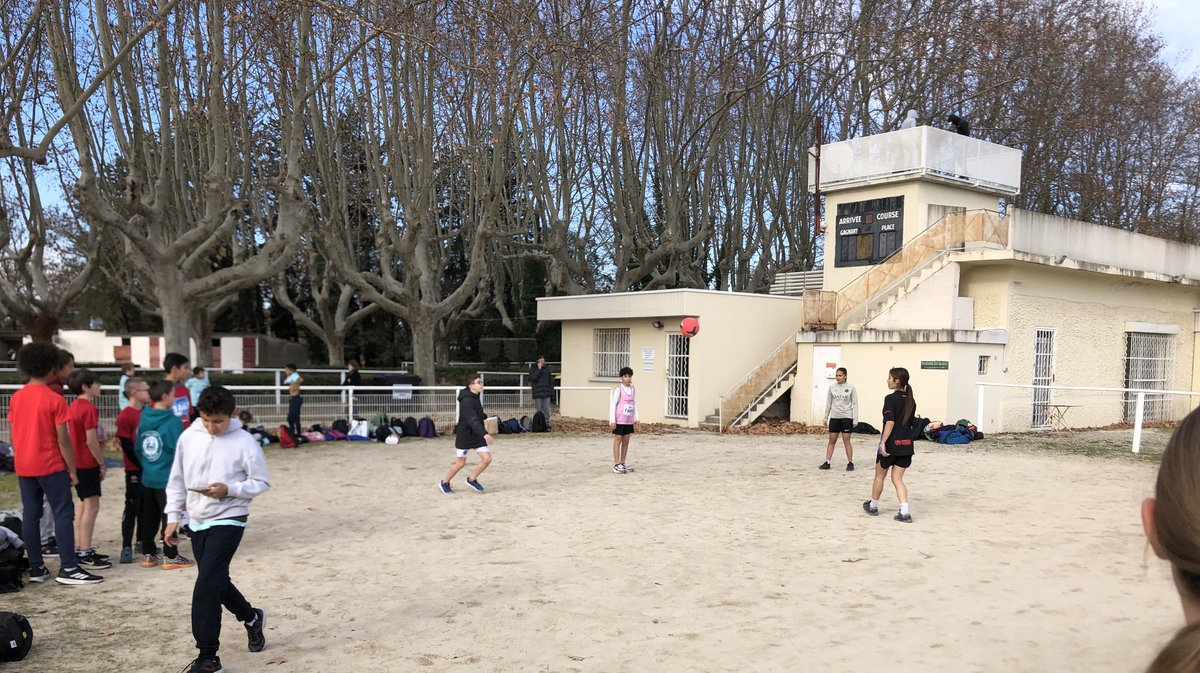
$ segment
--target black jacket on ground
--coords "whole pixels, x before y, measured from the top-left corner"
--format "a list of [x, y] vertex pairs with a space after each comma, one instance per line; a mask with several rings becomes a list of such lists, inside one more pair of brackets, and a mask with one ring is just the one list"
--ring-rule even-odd
[[553, 375], [548, 367], [538, 368], [535, 363], [530, 370], [530, 379], [532, 390], [532, 396], [535, 398], [552, 398], [554, 392]]
[[486, 417], [483, 410], [479, 395], [474, 393], [469, 388], [465, 388], [458, 394], [459, 410], [459, 417], [456, 426], [456, 437], [455, 446], [459, 449], [474, 449], [487, 445], [484, 437], [486, 430], [484, 423]]

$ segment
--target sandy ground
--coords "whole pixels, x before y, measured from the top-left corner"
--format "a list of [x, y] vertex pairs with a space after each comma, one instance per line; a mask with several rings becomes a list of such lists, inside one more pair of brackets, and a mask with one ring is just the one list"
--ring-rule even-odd
[[[492, 468], [481, 479], [488, 493], [467, 492], [461, 472], [453, 496], [436, 493], [435, 483], [452, 459], [452, 439], [406, 440], [400, 447], [341, 443], [267, 452], [274, 488], [256, 502], [232, 575], [244, 593], [268, 614], [267, 650], [249, 654], [242, 626], [226, 614], [222, 660], [230, 673], [305, 671], [637, 672], [648, 671], [1074, 671], [1094, 673], [1140, 671], [1183, 620], [1166, 567], [1146, 551], [1138, 516], [1139, 501], [1150, 493], [1156, 462], [1114, 454], [1101, 458], [982, 442], [964, 448], [922, 445], [908, 479], [914, 524], [893, 521], [896, 500], [889, 484], [875, 519], [861, 512], [872, 477], [871, 453], [863, 449], [856, 472], [815, 470], [823, 455], [823, 437], [738, 437], [685, 433], [634, 436], [627, 476], [611, 473], [609, 437], [601, 435], [526, 435], [500, 438]], [[0, 606], [30, 615], [36, 635], [31, 657], [1, 670], [39, 672], [177, 671], [195, 655], [188, 622], [193, 570], [144, 569], [137, 565], [115, 565], [101, 586], [69, 587], [49, 583], [0, 597]], [[121, 482], [118, 472], [103, 503], [98, 537], [102, 551], [116, 555]]]

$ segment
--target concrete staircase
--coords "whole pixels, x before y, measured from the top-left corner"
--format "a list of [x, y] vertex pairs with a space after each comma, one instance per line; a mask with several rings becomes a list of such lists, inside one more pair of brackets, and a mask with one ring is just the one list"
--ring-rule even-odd
[[947, 250], [919, 265], [889, 287], [854, 308], [839, 318], [838, 329], [858, 330], [868, 326], [873, 319], [885, 313], [902, 298], [916, 290], [923, 283], [949, 265], [952, 251]]
[[[797, 377], [794, 365], [786, 376], [775, 380], [750, 406], [743, 415], [734, 422], [726, 424], [726, 427], [742, 427], [750, 425], [756, 420], [773, 404], [777, 401], [787, 392], [793, 388]], [[714, 409], [713, 414], [706, 416], [705, 420], [700, 423], [700, 427], [721, 428], [721, 409]]]

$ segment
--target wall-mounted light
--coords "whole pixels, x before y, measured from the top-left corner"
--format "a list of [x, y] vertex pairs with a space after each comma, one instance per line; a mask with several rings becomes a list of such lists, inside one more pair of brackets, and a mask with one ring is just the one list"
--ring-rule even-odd
[[657, 329], [661, 329], [665, 326], [664, 325], [661, 321], [657, 320], [656, 320], [651, 323], [653, 328]]
[[1060, 255], [1055, 258], [1055, 263], [1059, 265], [1063, 264], [1067, 257], [1066, 255]]

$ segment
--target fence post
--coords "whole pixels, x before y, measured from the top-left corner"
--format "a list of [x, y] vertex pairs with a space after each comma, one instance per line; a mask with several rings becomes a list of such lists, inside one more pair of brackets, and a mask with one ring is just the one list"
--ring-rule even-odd
[[280, 372], [277, 368], [274, 373], [275, 383], [275, 404], [277, 408], [281, 405], [281, 394], [280, 387], [281, 385]]
[[976, 420], [976, 427], [979, 432], [984, 432], [984, 425], [982, 421], [984, 414], [984, 396], [985, 386], [981, 383], [977, 383], [978, 391], [978, 400]]
[[349, 397], [348, 400], [348, 420], [352, 420], [355, 418], [354, 409], [354, 389], [352, 385], [348, 392]]
[[1134, 431], [1133, 436], [1132, 452], [1136, 454], [1140, 452], [1140, 446], [1144, 413], [1144, 392], [1138, 392], [1137, 394]]
[[519, 376], [519, 384], [520, 388], [519, 393], [519, 406], [524, 409], [524, 401], [523, 397], [524, 389], [524, 380], [525, 376], [523, 372]]

